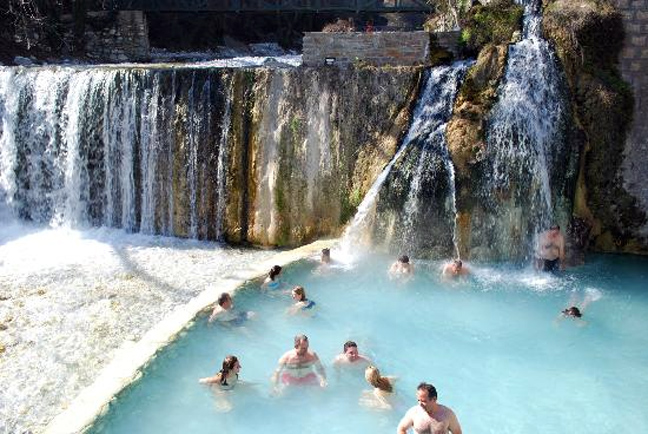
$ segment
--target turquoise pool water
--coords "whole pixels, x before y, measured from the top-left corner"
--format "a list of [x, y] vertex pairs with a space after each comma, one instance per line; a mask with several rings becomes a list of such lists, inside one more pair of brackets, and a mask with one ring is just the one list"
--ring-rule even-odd
[[[415, 404], [415, 386], [421, 381], [431, 382], [438, 388], [439, 402], [454, 409], [465, 433], [573, 433], [648, 432], [648, 319], [648, 258], [613, 256], [592, 256], [586, 266], [570, 269], [561, 278], [507, 265], [472, 266], [473, 276], [459, 283], [440, 280], [438, 262], [416, 262], [416, 277], [408, 282], [391, 281], [386, 272], [392, 258], [374, 256], [351, 268], [335, 267], [323, 273], [314, 272], [313, 262], [303, 261], [284, 271], [286, 285], [302, 284], [319, 308], [313, 317], [288, 317], [284, 311], [291, 303], [289, 295], [260, 291], [258, 284], [247, 284], [234, 298], [236, 309], [256, 311], [256, 317], [237, 329], [207, 323], [205, 316], [153, 361], [139, 381], [123, 392], [92, 430], [96, 433], [351, 433], [393, 433], [405, 410]], [[324, 389], [316, 387], [294, 388], [277, 397], [271, 393], [270, 378], [279, 357], [292, 347], [292, 337], [304, 332], [326, 366], [330, 384]], [[360, 371], [346, 370], [337, 373], [331, 362], [349, 338], [358, 342], [361, 352], [372, 358], [383, 374], [399, 376], [392, 410], [379, 410], [358, 405], [362, 390], [369, 389]], [[239, 356], [243, 383], [222, 397], [198, 382], [199, 378], [215, 374], [227, 353]], [[581, 301], [587, 294], [601, 296], [585, 309], [585, 325], [569, 319], [557, 321], [558, 313], [574, 299]]]

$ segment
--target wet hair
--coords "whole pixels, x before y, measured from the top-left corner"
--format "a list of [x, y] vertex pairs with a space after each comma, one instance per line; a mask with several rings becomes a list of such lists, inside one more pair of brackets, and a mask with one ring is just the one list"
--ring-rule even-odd
[[225, 292], [223, 293], [221, 293], [217, 300], [218, 305], [222, 307], [227, 300], [231, 300], [231, 297], [229, 293]]
[[238, 362], [237, 357], [233, 355], [229, 355], [225, 357], [222, 363], [222, 369], [218, 372], [219, 378], [219, 383], [224, 386], [227, 386], [227, 377], [229, 373], [233, 370]]
[[292, 291], [295, 294], [299, 297], [299, 301], [305, 301], [307, 300], [305, 290], [302, 286], [295, 286]]
[[427, 391], [428, 397], [428, 399], [436, 399], [437, 397], [437, 391], [435, 387], [431, 384], [425, 382], [421, 382], [417, 387], [417, 390], [423, 390]]
[[560, 225], [556, 224], [554, 224], [549, 227], [549, 230], [560, 230]]
[[461, 260], [459, 259], [457, 259], [453, 261], [453, 264], [460, 268], [463, 266], [461, 265], [463, 265]]
[[574, 317], [578, 318], [582, 318], [582, 314], [579, 308], [575, 306], [572, 306], [562, 311], [565, 315]]
[[353, 347], [357, 348], [358, 347], [356, 343], [357, 342], [351, 341], [346, 341], [343, 347], [343, 352], [346, 353], [347, 349]]
[[268, 274], [269, 278], [274, 281], [276, 276], [277, 276], [281, 273], [282, 269], [282, 267], [278, 265], [274, 265], [270, 270]]
[[370, 385], [383, 391], [391, 393], [393, 390], [393, 386], [387, 378], [380, 375], [380, 372], [376, 366], [370, 365], [365, 370], [365, 378]]
[[408, 255], [401, 255], [398, 259], [399, 262], [406, 263], [406, 264], [409, 263], [409, 259]]
[[330, 248], [323, 248], [321, 252], [323, 256], [331, 257], [330, 256]]
[[294, 337], [294, 346], [296, 349], [298, 345], [303, 341], [308, 342], [308, 337], [304, 334], [299, 334]]

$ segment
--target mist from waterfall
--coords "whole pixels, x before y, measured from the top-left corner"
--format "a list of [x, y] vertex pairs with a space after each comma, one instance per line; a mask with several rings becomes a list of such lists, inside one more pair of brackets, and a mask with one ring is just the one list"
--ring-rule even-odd
[[[384, 183], [391, 177], [406, 182], [409, 187], [404, 200], [397, 204], [396, 219], [390, 220], [393, 226], [397, 219], [401, 236], [397, 248], [410, 243], [419, 236], [416, 229], [419, 224], [428, 224], [417, 219], [423, 215], [418, 210], [424, 206], [431, 206], [447, 216], [452, 227], [456, 211], [454, 184], [454, 171], [445, 140], [445, 129], [451, 115], [455, 97], [461, 81], [471, 62], [458, 62], [450, 66], [442, 66], [434, 68], [429, 71], [414, 112], [413, 119], [406, 136], [396, 154], [378, 177], [362, 201], [354, 218], [343, 236], [343, 244], [347, 250], [360, 244], [366, 244], [368, 238], [374, 238], [373, 244], [381, 244], [375, 233], [375, 226], [380, 226], [381, 215], [376, 216], [376, 207], [383, 199], [383, 195], [388, 196], [393, 193], [392, 186], [382, 188]], [[444, 177], [442, 201], [422, 204], [427, 193], [427, 181], [430, 171], [433, 177]], [[417, 161], [413, 164], [403, 164], [403, 160], [409, 156]], [[440, 161], [444, 170], [437, 170], [435, 164]], [[450, 239], [454, 239], [454, 229], [449, 229]]]
[[0, 75], [0, 200], [16, 218], [58, 226], [77, 227], [103, 225], [151, 234], [156, 233], [215, 239], [222, 234], [222, 224], [217, 223], [224, 208], [224, 163], [227, 151], [219, 151], [227, 142], [231, 106], [227, 75], [206, 70], [193, 70], [190, 80], [176, 81], [176, 70], [105, 68], [36, 68], [32, 69], [2, 68]]
[[482, 201], [487, 210], [491, 240], [491, 253], [484, 256], [524, 258], [531, 252], [533, 236], [557, 219], [564, 223], [568, 210], [558, 208], [563, 204], [558, 201], [561, 184], [565, 178], [567, 163], [565, 136], [566, 122], [569, 115], [564, 77], [553, 52], [547, 41], [541, 37], [541, 23], [540, 6], [538, 0], [522, 0], [521, 4], [525, 6], [523, 40], [510, 46], [506, 72], [497, 102], [488, 120], [485, 181], [481, 186]]

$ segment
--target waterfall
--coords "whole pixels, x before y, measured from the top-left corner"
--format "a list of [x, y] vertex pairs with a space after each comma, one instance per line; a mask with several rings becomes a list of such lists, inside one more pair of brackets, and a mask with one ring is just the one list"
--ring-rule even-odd
[[[226, 149], [229, 124], [231, 97], [222, 96], [232, 91], [222, 89], [221, 73], [203, 69], [87, 68], [46, 67], [42, 68], [0, 68], [0, 196], [3, 209], [17, 217], [36, 222], [68, 226], [107, 225], [150, 234], [156, 233], [204, 238], [216, 236], [213, 226], [224, 212]], [[176, 80], [176, 74], [191, 76], [190, 80]], [[210, 162], [219, 160], [218, 167], [211, 167]]]
[[[383, 200], [379, 196], [392, 194], [391, 187], [381, 188], [390, 176], [398, 180], [390, 184], [400, 183], [405, 177], [409, 182], [409, 188], [406, 194], [397, 201], [385, 200], [396, 209], [396, 219], [391, 219], [391, 223], [395, 225], [395, 220], [402, 220], [402, 246], [406, 245], [419, 235], [416, 230], [418, 225], [428, 223], [418, 221], [421, 197], [421, 193], [426, 189], [423, 184], [428, 171], [435, 178], [438, 172], [435, 164], [440, 156], [444, 169], [450, 168], [449, 174], [441, 176], [445, 179], [445, 185], [442, 202], [428, 203], [424, 204], [435, 208], [444, 207], [446, 200], [450, 202], [451, 213], [449, 220], [454, 221], [456, 210], [454, 202], [454, 180], [449, 181], [449, 176], [453, 176], [454, 172], [445, 140], [445, 129], [452, 112], [453, 103], [461, 80], [470, 64], [469, 62], [458, 62], [451, 66], [441, 66], [430, 70], [415, 109], [412, 123], [398, 151], [378, 177], [359, 206], [356, 215], [343, 236], [343, 244], [348, 252], [365, 239], [372, 228], [370, 215], [375, 214], [376, 208]], [[407, 155], [413, 156], [417, 163], [408, 165], [398, 162], [407, 159]], [[450, 230], [450, 238], [454, 237], [454, 230]], [[398, 164], [399, 170], [391, 171]], [[374, 240], [381, 237], [374, 235]]]
[[525, 10], [523, 40], [509, 48], [508, 64], [498, 100], [488, 120], [486, 161], [488, 166], [481, 192], [483, 202], [491, 214], [491, 243], [495, 257], [526, 257], [534, 234], [544, 229], [552, 221], [557, 218], [556, 199], [564, 175], [566, 154], [564, 134], [568, 112], [566, 91], [562, 72], [548, 43], [541, 36], [541, 25], [540, 6], [537, 0], [522, 0]]
[[228, 152], [228, 141], [230, 128], [233, 99], [232, 91], [227, 93], [225, 106], [225, 110], [221, 126], [222, 133], [219, 147], [217, 169], [217, 192], [218, 194], [216, 220], [216, 238], [219, 242], [224, 240], [224, 219], [226, 203], [226, 172]]

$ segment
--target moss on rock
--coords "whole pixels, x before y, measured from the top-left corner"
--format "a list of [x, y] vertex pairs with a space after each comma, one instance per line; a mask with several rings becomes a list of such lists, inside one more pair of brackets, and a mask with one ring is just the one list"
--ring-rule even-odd
[[462, 23], [462, 30], [460, 42], [468, 53], [473, 55], [479, 53], [486, 45], [499, 45], [508, 43], [514, 38], [514, 34], [520, 31], [522, 22], [523, 12], [522, 6], [518, 5], [512, 0], [496, 0], [487, 5], [478, 5], [470, 9], [466, 17]]
[[458, 179], [470, 179], [473, 173], [472, 166], [479, 161], [485, 146], [485, 120], [496, 99], [498, 86], [504, 74], [507, 55], [507, 45], [490, 45], [482, 49], [474, 66], [469, 70], [456, 99], [452, 118], [448, 125], [446, 134], [448, 146], [456, 169]]

